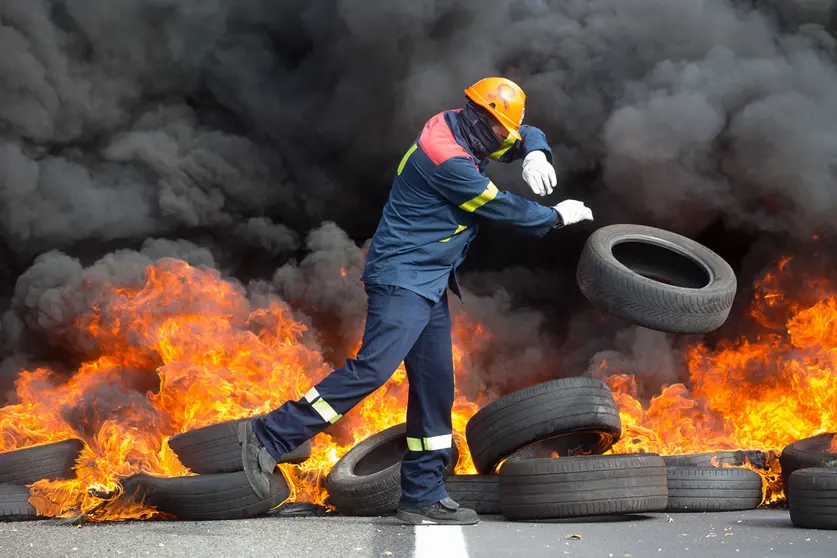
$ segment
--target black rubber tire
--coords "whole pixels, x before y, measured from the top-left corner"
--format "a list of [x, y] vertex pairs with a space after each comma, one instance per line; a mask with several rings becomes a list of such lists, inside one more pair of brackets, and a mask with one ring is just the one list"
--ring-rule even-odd
[[603, 454], [621, 437], [621, 420], [611, 391], [602, 380], [585, 377], [572, 377], [549, 381], [519, 390], [498, 399], [478, 411], [469, 421], [466, 427], [466, 439], [477, 471], [483, 474], [493, 474], [504, 459], [532, 444], [543, 443], [551, 445], [560, 456], [572, 456], [582, 452], [588, 454]]
[[802, 528], [816, 529], [837, 530], [837, 469], [831, 468], [807, 468], [795, 470], [790, 476], [789, 485], [789, 508], [791, 520], [794, 526]]
[[35, 509], [28, 501], [30, 494], [30, 489], [25, 486], [9, 484], [0, 484], [0, 521], [22, 521], [35, 520], [44, 518], [38, 516]]
[[8, 484], [29, 485], [43, 479], [52, 480], [74, 479], [76, 475], [74, 468], [77, 459], [85, 444], [80, 439], [68, 439], [60, 442], [34, 446], [0, 454], [0, 483]]
[[[406, 452], [406, 424], [402, 423], [376, 433], [353, 447], [333, 466], [327, 477], [324, 485], [329, 495], [329, 502], [341, 515], [360, 516], [381, 516], [395, 514], [401, 495], [400, 460]], [[451, 462], [447, 470], [449, 475], [453, 472], [460, 456], [455, 442], [452, 446]], [[378, 468], [372, 454], [376, 452], [386, 452], [384, 464], [393, 462], [386, 467]], [[370, 461], [362, 462], [369, 455]]]
[[667, 466], [668, 503], [666, 511], [677, 512], [707, 512], [734, 511], [755, 509], [761, 504], [763, 495], [761, 475], [749, 469], [712, 467], [677, 467]]
[[446, 489], [450, 497], [463, 507], [472, 509], [479, 514], [490, 515], [499, 515], [501, 511], [499, 500], [499, 475], [451, 475], [446, 478]]
[[162, 512], [172, 515], [181, 520], [218, 520], [243, 519], [262, 515], [284, 502], [290, 496], [290, 490], [282, 474], [278, 471], [271, 476], [271, 494], [267, 499], [261, 499], [253, 492], [243, 471], [238, 472], [167, 478], [156, 477], [144, 474], [137, 474], [127, 479], [122, 483], [124, 492], [136, 501], [142, 500]]
[[[173, 436], [169, 439], [169, 445], [177, 455], [183, 465], [199, 475], [208, 474], [229, 473], [243, 470], [241, 458], [241, 446], [237, 437], [237, 425], [245, 420], [251, 420], [256, 417], [224, 422], [192, 430]], [[283, 457], [281, 463], [301, 463], [307, 460], [311, 454], [310, 442], [306, 442]]]
[[[706, 333], [718, 328], [727, 320], [737, 289], [737, 280], [732, 268], [724, 259], [706, 247], [686, 237], [664, 230], [644, 226], [619, 224], [600, 228], [588, 238], [577, 267], [577, 282], [582, 294], [596, 306], [620, 318], [641, 326], [656, 330], [681, 334]], [[613, 254], [616, 245], [623, 246], [619, 250], [622, 262]], [[653, 278], [658, 277], [667, 281], [663, 282]]]
[[499, 495], [503, 516], [512, 520], [562, 518], [662, 511], [666, 508], [668, 497], [665, 465], [661, 457], [655, 454], [638, 454], [634, 455], [613, 455], [508, 461], [500, 470]]
[[827, 452], [834, 433], [824, 433], [794, 442], [784, 448], [780, 457], [780, 463], [785, 493], [789, 503], [791, 498], [789, 492], [789, 479], [793, 472], [800, 469], [813, 468], [828, 468], [837, 467], [837, 454]]
[[736, 451], [673, 455], [663, 456], [664, 461], [668, 467], [713, 467], [712, 459], [716, 457], [718, 465], [729, 465], [737, 467], [744, 465], [747, 461], [755, 467], [760, 468], [766, 467], [767, 459], [767, 455], [764, 451], [758, 450], [740, 450]]

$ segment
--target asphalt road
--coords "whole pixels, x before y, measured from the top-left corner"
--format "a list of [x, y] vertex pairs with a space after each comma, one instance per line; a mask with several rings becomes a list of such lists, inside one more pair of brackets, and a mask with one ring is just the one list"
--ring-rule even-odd
[[736, 557], [837, 557], [837, 531], [817, 531], [792, 528], [787, 510], [755, 510], [717, 514], [659, 514], [550, 522], [508, 522], [499, 517], [483, 517], [482, 523], [473, 527], [402, 526], [392, 518], [268, 518], [220, 522], [177, 522], [160, 521], [89, 525], [79, 527], [50, 525], [46, 522], [0, 523], [0, 557], [136, 557], [317, 558], [367, 557], [468, 558], [516, 556], [559, 558], [566, 556], [582, 558], [707, 557], [715, 558]]

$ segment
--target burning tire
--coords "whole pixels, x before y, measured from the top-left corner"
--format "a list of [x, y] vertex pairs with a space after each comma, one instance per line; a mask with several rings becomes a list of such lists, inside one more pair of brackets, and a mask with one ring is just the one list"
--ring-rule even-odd
[[[200, 428], [172, 436], [169, 440], [169, 445], [177, 455], [183, 465], [189, 468], [192, 472], [203, 475], [208, 474], [229, 473], [243, 470], [241, 455], [241, 446], [237, 436], [237, 425], [244, 420], [251, 420], [251, 418], [224, 422]], [[306, 442], [283, 457], [282, 463], [301, 463], [307, 460], [311, 454], [310, 442]]]
[[[397, 509], [401, 494], [400, 476], [401, 462], [407, 450], [406, 435], [406, 424], [400, 424], [377, 433], [356, 445], [343, 456], [333, 467], [326, 478], [325, 486], [329, 495], [329, 501], [341, 514], [359, 516], [376, 516], [393, 514]], [[448, 468], [449, 473], [454, 470], [459, 456], [456, 444], [452, 444], [451, 462]]]
[[577, 268], [577, 281], [581, 291], [593, 304], [622, 319], [655, 330], [684, 334], [710, 332], [721, 326], [728, 317], [737, 288], [736, 277], [730, 265], [714, 252], [690, 239], [665, 230], [636, 225], [610, 225], [595, 231], [587, 240]]
[[785, 492], [790, 503], [789, 480], [795, 470], [810, 468], [822, 468], [837, 467], [837, 454], [828, 452], [834, 433], [825, 433], [794, 442], [784, 448], [780, 457], [780, 462]]
[[661, 457], [655, 454], [637, 454], [510, 461], [504, 464], [499, 473], [499, 497], [503, 515], [510, 519], [546, 519], [660, 511], [666, 508], [668, 500], [666, 467]]
[[0, 484], [0, 521], [20, 521], [40, 519], [36, 512], [35, 508], [28, 502], [30, 495], [30, 489], [24, 486], [8, 484]]
[[451, 498], [464, 507], [472, 509], [479, 514], [494, 515], [501, 513], [499, 498], [499, 475], [452, 475], [446, 478], [446, 489]]
[[802, 528], [837, 530], [837, 469], [829, 468], [808, 468], [794, 471], [789, 478], [789, 505], [790, 517], [794, 526]]
[[767, 464], [767, 454], [759, 450], [737, 450], [739, 451], [721, 452], [713, 452], [663, 456], [664, 461], [668, 467], [714, 467], [713, 460], [719, 465], [730, 465], [738, 468], [748, 462], [758, 468], [765, 468]]
[[241, 519], [259, 516], [284, 502], [290, 496], [290, 490], [282, 474], [278, 472], [271, 476], [271, 492], [269, 498], [261, 499], [255, 494], [249, 484], [244, 471], [230, 473], [212, 474], [171, 478], [163, 478], [142, 474], [138, 474], [126, 479], [123, 485], [124, 492], [136, 501], [143, 501], [160, 511], [184, 520], [218, 520]]
[[546, 457], [553, 450], [561, 456], [584, 454], [601, 454], [608, 450], [621, 436], [621, 420], [611, 391], [602, 380], [585, 377], [573, 377], [549, 381], [514, 392], [498, 399], [481, 409], [471, 418], [466, 427], [466, 438], [477, 470], [484, 474], [492, 474], [504, 459], [514, 459], [515, 452], [522, 451], [531, 453], [536, 449]]
[[759, 474], [747, 469], [711, 467], [669, 467], [667, 469], [668, 500], [667, 511], [708, 512], [747, 510], [757, 508], [762, 500], [762, 480]]
[[30, 447], [0, 454], [0, 483], [22, 485], [32, 484], [42, 479], [53, 480], [71, 479], [75, 477], [74, 464], [85, 444], [80, 439], [70, 439], [64, 441]]

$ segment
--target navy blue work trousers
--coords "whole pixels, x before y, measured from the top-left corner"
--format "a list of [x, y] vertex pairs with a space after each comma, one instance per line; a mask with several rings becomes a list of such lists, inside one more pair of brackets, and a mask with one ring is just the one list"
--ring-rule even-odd
[[255, 433], [270, 454], [277, 459], [328, 427], [388, 380], [403, 360], [407, 372], [409, 388], [406, 428], [408, 450], [402, 462], [401, 473], [402, 493], [400, 507], [425, 507], [447, 497], [444, 482], [444, 472], [451, 460], [452, 430], [451, 413], [454, 397], [451, 324], [447, 293], [436, 303], [404, 288], [384, 285], [367, 285], [368, 308], [362, 345], [356, 358], [351, 358], [317, 384], [300, 400], [287, 402], [253, 423]]

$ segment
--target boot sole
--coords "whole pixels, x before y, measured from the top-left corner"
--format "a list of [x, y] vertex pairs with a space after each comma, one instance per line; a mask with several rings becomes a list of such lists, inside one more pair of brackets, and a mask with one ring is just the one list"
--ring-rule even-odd
[[479, 523], [480, 519], [477, 517], [471, 520], [441, 519], [437, 519], [429, 518], [423, 515], [398, 509], [396, 513], [397, 518], [408, 524], [415, 525], [474, 525]]

